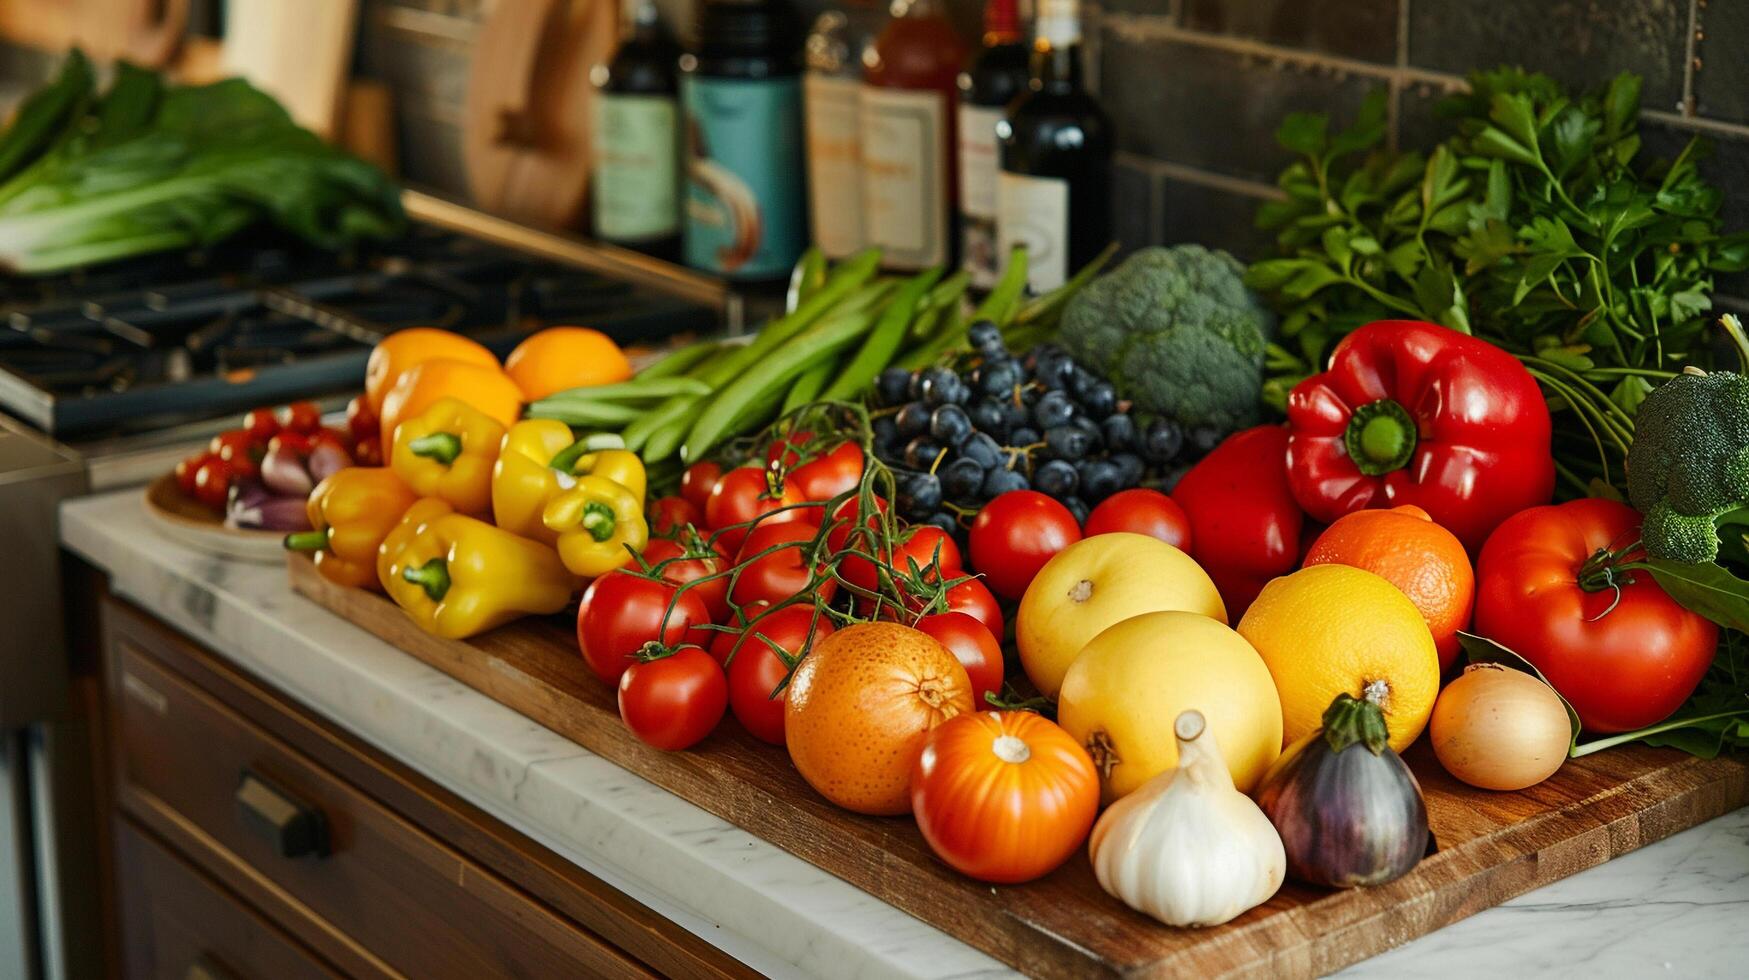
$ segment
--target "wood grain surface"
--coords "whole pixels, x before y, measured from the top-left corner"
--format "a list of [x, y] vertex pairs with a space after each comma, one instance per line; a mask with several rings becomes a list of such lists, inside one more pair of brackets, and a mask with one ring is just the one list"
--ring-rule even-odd
[[1026, 973], [1045, 977], [1302, 976], [1323, 975], [1519, 895], [1749, 803], [1749, 765], [1734, 759], [1700, 760], [1672, 750], [1629, 746], [1570, 761], [1549, 781], [1518, 793], [1490, 793], [1460, 785], [1439, 767], [1423, 739], [1407, 756], [1421, 783], [1438, 850], [1408, 875], [1381, 887], [1335, 892], [1289, 884], [1268, 903], [1219, 928], [1197, 930], [1169, 928], [1130, 910], [1100, 891], [1084, 853], [1043, 879], [1021, 886], [993, 887], [960, 876], [934, 858], [909, 819], [863, 817], [829, 805], [799, 778], [782, 749], [756, 741], [730, 719], [695, 750], [668, 754], [643, 745], [620, 724], [613, 692], [585, 669], [568, 618], [527, 619], [465, 642], [437, 639], [417, 629], [397, 607], [379, 595], [333, 585], [316, 575], [307, 557], [290, 558], [292, 587], [369, 632], [621, 766]]

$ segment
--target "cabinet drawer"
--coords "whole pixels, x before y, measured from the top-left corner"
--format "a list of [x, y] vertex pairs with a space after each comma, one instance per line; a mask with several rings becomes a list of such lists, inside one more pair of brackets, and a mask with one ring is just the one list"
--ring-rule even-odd
[[643, 967], [484, 868], [395, 814], [146, 655], [125, 632], [110, 634], [111, 734], [121, 802], [151, 827], [156, 822], [187, 826], [187, 835], [291, 910], [302, 910], [358, 947], [362, 962], [347, 965], [348, 972], [385, 972], [419, 976], [648, 976]]
[[127, 976], [136, 980], [195, 980], [203, 976], [216, 980], [335, 980], [339, 976], [295, 941], [124, 818], [116, 822], [116, 849]]

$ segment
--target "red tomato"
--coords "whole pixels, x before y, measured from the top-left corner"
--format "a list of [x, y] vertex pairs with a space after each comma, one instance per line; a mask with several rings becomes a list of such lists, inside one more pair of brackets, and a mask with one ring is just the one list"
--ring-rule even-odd
[[208, 446], [208, 453], [228, 462], [236, 457], [259, 456], [262, 449], [247, 430], [238, 429], [227, 431], [213, 437]]
[[857, 488], [863, 474], [864, 460], [861, 448], [855, 442], [845, 442], [829, 452], [817, 456], [790, 471], [789, 478], [804, 499], [810, 501], [826, 501]]
[[[723, 475], [713, 488], [705, 509], [705, 518], [725, 551], [732, 553], [738, 551], [749, 529], [733, 525], [746, 525], [763, 515], [804, 502], [787, 482], [773, 487], [771, 472], [762, 467], [748, 466], [735, 469]], [[804, 514], [797, 510], [788, 510], [761, 522], [761, 526], [801, 520]]]
[[283, 410], [283, 428], [303, 434], [314, 434], [321, 426], [320, 412], [313, 403], [306, 401], [297, 401], [286, 406]]
[[1004, 662], [999, 642], [979, 620], [968, 614], [960, 612], [946, 612], [923, 617], [915, 624], [915, 628], [933, 637], [953, 654], [966, 669], [972, 685], [974, 702], [980, 710], [988, 704], [985, 695], [989, 693], [1000, 694], [1003, 686]]
[[352, 455], [357, 465], [364, 466], [380, 466], [384, 465], [381, 442], [379, 437], [371, 436], [360, 438], [356, 441]]
[[949, 611], [965, 613], [983, 624], [994, 637], [1001, 638], [1004, 634], [1004, 621], [1001, 609], [995, 597], [979, 578], [971, 578], [964, 582], [947, 590], [946, 600]]
[[1586, 729], [1595, 733], [1623, 732], [1657, 723], [1679, 708], [1704, 676], [1715, 654], [1717, 625], [1679, 605], [1644, 571], [1615, 576], [1616, 588], [1605, 585], [1585, 566], [1598, 549], [1620, 548], [1639, 537], [1640, 516], [1626, 504], [1600, 499], [1582, 499], [1559, 505], [1534, 507], [1510, 517], [1490, 535], [1478, 559], [1474, 630], [1518, 653], [1542, 671], [1554, 688], [1570, 701]]
[[211, 452], [202, 451], [185, 458], [177, 463], [174, 469], [174, 473], [178, 486], [185, 495], [194, 496], [196, 488], [195, 478], [198, 468], [209, 459], [217, 458]]
[[1130, 532], [1149, 535], [1187, 552], [1191, 549], [1191, 531], [1188, 517], [1182, 507], [1164, 493], [1147, 488], [1134, 488], [1114, 494], [1095, 507], [1089, 515], [1083, 530], [1085, 536], [1116, 532]]
[[[663, 579], [678, 586], [712, 575], [730, 566], [727, 558], [719, 553], [705, 554], [705, 547], [701, 542], [691, 550], [674, 540], [658, 538], [651, 540], [642, 553], [642, 557], [653, 567], [669, 561], [659, 573]], [[729, 608], [727, 601], [728, 581], [727, 576], [708, 580], [686, 590], [697, 595], [704, 601], [712, 623], [727, 623]]]
[[252, 441], [259, 443], [264, 443], [281, 430], [279, 422], [272, 409], [258, 408], [247, 412], [242, 421], [242, 429], [249, 434]]
[[709, 735], [721, 719], [727, 704], [728, 684], [720, 667], [698, 646], [686, 646], [667, 656], [630, 665], [619, 678], [618, 704], [623, 723], [640, 739], [655, 748], [671, 751], [687, 749]]
[[229, 490], [232, 480], [232, 469], [230, 464], [223, 459], [212, 455], [204, 461], [196, 468], [193, 479], [194, 487], [194, 496], [201, 504], [216, 510], [221, 510], [225, 507]]
[[767, 448], [766, 456], [767, 462], [781, 462], [786, 467], [793, 467], [801, 460], [800, 448], [813, 439], [814, 434], [809, 430], [799, 430], [773, 440]]
[[[833, 523], [828, 532], [827, 544], [833, 554], [851, 553], [840, 558], [837, 566], [838, 574], [847, 581], [863, 589], [874, 590], [878, 585], [877, 569], [869, 560], [875, 549], [869, 534], [857, 534], [855, 541], [850, 540], [858, 518], [863, 518], [863, 525], [876, 532], [882, 523], [873, 514], [862, 516], [859, 498], [853, 497], [841, 503], [832, 516]], [[885, 499], [877, 495], [872, 497], [874, 509], [883, 514], [887, 512], [888, 505]]]
[[813, 605], [797, 604], [779, 610], [755, 621], [743, 638], [730, 645], [734, 652], [727, 669], [730, 705], [735, 717], [756, 737], [772, 744], [784, 744], [784, 717], [788, 689], [772, 694], [780, 684], [786, 684], [792, 668], [769, 645], [774, 643], [797, 661], [812, 647], [832, 633], [834, 628], [829, 618], [822, 614], [816, 617]]
[[350, 454], [350, 435], [344, 430], [335, 428], [321, 427], [310, 436], [310, 442], [312, 449], [323, 444], [330, 444]]
[[[807, 562], [808, 553], [818, 532], [813, 526], [800, 522], [785, 522], [777, 524], [761, 524], [746, 536], [736, 559], [740, 569], [731, 589], [730, 599], [738, 607], [762, 601], [777, 603], [807, 589], [814, 575]], [[838, 584], [828, 578], [819, 585], [815, 593], [821, 602], [830, 602]]]
[[1081, 539], [1080, 528], [1071, 512], [1057, 501], [1038, 491], [1018, 490], [1001, 494], [984, 506], [974, 520], [969, 539], [972, 565], [985, 576], [991, 589], [1005, 598], [1019, 600], [1038, 571], [1049, 559], [1069, 545]]
[[918, 565], [926, 569], [933, 563], [942, 572], [956, 573], [964, 569], [963, 560], [959, 547], [952, 537], [940, 528], [933, 525], [920, 525], [902, 532], [904, 539], [900, 546], [897, 566], [902, 570], [908, 569], [907, 558], [915, 559]]
[[282, 430], [268, 442], [267, 451], [271, 452], [281, 450], [294, 453], [300, 458], [307, 456], [314, 445], [313, 441], [309, 434], [288, 430]]
[[703, 517], [694, 506], [684, 498], [679, 496], [664, 496], [651, 501], [647, 509], [650, 530], [658, 534], [670, 534], [688, 525], [697, 527], [703, 524]]
[[718, 463], [707, 461], [700, 461], [690, 466], [683, 472], [680, 489], [680, 495], [694, 506], [701, 514], [706, 512], [708, 501], [712, 491], [721, 477], [722, 470]]
[[346, 409], [346, 422], [348, 430], [355, 442], [368, 438], [380, 438], [380, 420], [370, 405], [367, 397], [361, 395], [350, 400]]
[[1092, 826], [1099, 807], [1098, 775], [1090, 759], [1076, 740], [1056, 724], [1030, 711], [961, 713], [928, 733], [911, 779], [912, 810], [924, 839], [943, 861], [969, 877], [997, 883], [1019, 883], [1051, 872], [1081, 848]]
[[[674, 585], [620, 569], [596, 579], [583, 594], [578, 611], [577, 629], [581, 654], [593, 671], [607, 683], [614, 683], [629, 668], [645, 645], [654, 641], [670, 647], [687, 643], [702, 645], [710, 640], [709, 632], [697, 626], [709, 622], [709, 611], [694, 589], [679, 593]], [[661, 628], [665, 613], [668, 627]], [[669, 602], [675, 603], [672, 612], [668, 613]]]

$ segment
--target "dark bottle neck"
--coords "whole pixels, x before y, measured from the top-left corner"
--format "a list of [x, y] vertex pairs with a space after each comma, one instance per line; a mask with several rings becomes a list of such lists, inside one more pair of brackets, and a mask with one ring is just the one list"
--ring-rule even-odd
[[1031, 66], [1035, 87], [1042, 91], [1060, 94], [1080, 90], [1083, 86], [1083, 74], [1081, 48], [1079, 42], [1057, 48], [1040, 39], [1035, 45], [1031, 61]]

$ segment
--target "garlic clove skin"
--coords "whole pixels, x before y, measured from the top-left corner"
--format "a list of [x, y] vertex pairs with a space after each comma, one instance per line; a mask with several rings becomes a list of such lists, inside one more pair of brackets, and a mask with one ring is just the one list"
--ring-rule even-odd
[[1275, 895], [1285, 878], [1287, 856], [1274, 826], [1251, 799], [1238, 792], [1200, 712], [1186, 710], [1175, 723], [1180, 763], [1113, 804], [1097, 821], [1088, 844], [1096, 877], [1103, 889], [1136, 910], [1171, 926], [1209, 926], [1224, 923]]

